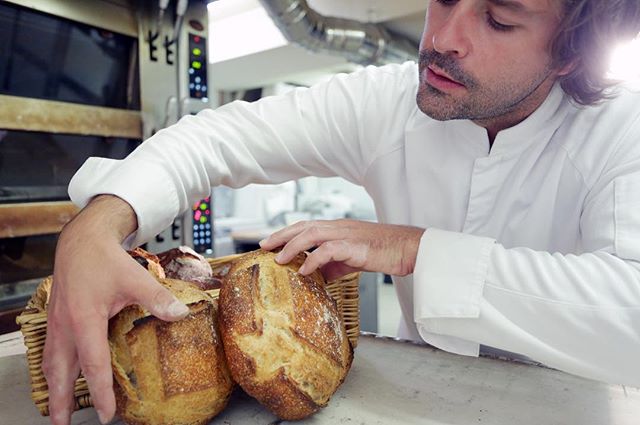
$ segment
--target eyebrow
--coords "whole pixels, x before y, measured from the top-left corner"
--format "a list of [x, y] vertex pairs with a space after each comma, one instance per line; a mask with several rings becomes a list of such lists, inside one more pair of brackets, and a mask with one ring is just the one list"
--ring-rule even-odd
[[503, 7], [509, 9], [513, 12], [521, 14], [526, 14], [532, 12], [527, 7], [520, 2], [515, 0], [488, 0], [489, 3], [493, 3], [498, 7]]

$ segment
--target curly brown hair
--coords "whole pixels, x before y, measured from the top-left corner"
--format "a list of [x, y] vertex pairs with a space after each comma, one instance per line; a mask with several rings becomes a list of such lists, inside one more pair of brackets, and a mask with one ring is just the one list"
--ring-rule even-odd
[[611, 96], [607, 89], [618, 82], [606, 77], [609, 65], [610, 52], [617, 42], [632, 39], [640, 34], [640, 0], [560, 0], [563, 4], [563, 17], [551, 46], [551, 55], [554, 68], [561, 69], [568, 67], [570, 71], [559, 78], [562, 89], [578, 103], [584, 105], [592, 105]]

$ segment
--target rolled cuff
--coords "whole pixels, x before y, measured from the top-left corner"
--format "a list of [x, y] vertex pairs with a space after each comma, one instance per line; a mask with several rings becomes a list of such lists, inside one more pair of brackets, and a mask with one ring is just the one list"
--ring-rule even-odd
[[440, 330], [443, 320], [451, 325], [451, 319], [471, 319], [480, 317], [480, 307], [485, 280], [487, 275], [490, 252], [495, 243], [494, 239], [430, 228], [422, 235], [413, 276], [414, 304], [414, 319], [421, 338], [430, 344], [447, 351], [463, 355], [477, 356], [479, 351], [478, 343], [450, 335]]
[[[475, 342], [447, 335], [440, 334], [436, 332], [430, 331], [429, 326], [417, 324], [417, 328], [421, 338], [426, 342], [431, 345], [445, 351], [461, 355], [476, 357], [479, 355], [480, 348], [480, 344]], [[434, 323], [430, 323], [432, 326]]]
[[484, 284], [487, 274], [490, 253], [495, 243], [494, 239], [436, 229], [427, 229], [422, 237], [414, 271], [414, 318], [417, 324], [424, 320], [438, 318], [477, 318], [480, 314], [480, 305]]
[[[135, 166], [130, 164], [125, 160], [117, 160], [93, 157], [88, 159], [72, 178], [67, 191], [73, 203], [82, 208], [88, 204], [92, 198], [98, 195], [105, 194], [115, 195], [128, 203], [136, 213], [138, 226], [137, 230], [127, 237], [123, 244], [127, 249], [138, 246], [150, 240], [163, 230], [170, 226], [175, 217], [179, 214], [179, 204], [175, 187], [168, 173], [158, 165], [138, 161]], [[144, 181], [152, 178], [155, 184], [151, 185], [134, 184], [137, 181]]]

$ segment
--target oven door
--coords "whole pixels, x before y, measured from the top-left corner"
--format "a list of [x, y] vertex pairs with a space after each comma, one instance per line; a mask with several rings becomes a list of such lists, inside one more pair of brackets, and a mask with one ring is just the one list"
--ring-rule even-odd
[[30, 2], [0, 2], [0, 334], [17, 329], [14, 318], [24, 306], [41, 278], [52, 273], [55, 245], [61, 227], [78, 212], [68, 199], [67, 186], [73, 174], [88, 157], [97, 156], [120, 159], [129, 154], [142, 140], [142, 129], [140, 107], [137, 27], [134, 12], [124, 0], [82, 2], [80, 7], [70, 7], [78, 2], [42, 1], [38, 11], [22, 5]]

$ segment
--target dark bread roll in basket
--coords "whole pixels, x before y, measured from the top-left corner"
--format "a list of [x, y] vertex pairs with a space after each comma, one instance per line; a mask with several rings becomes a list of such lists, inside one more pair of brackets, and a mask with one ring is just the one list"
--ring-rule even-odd
[[275, 253], [259, 250], [237, 259], [223, 282], [220, 294], [220, 325], [225, 351], [233, 378], [247, 393], [255, 398], [281, 419], [295, 420], [304, 418], [325, 406], [346, 376], [353, 358], [353, 351], [346, 334], [345, 326], [334, 301], [325, 290], [325, 280], [319, 271], [307, 277], [296, 272], [306, 257], [302, 253], [286, 266], [275, 263]]
[[180, 300], [189, 306], [190, 314], [185, 318], [176, 322], [165, 322], [150, 315], [139, 306], [128, 306], [109, 321], [109, 337], [114, 375], [114, 386], [118, 414], [129, 425], [187, 425], [206, 424], [226, 406], [234, 384], [230, 376], [218, 330], [217, 301], [191, 283], [168, 279], [158, 279]]
[[221, 279], [213, 275], [211, 267], [205, 258], [190, 248], [185, 246], [181, 246], [158, 254], [158, 258], [161, 266], [166, 274], [166, 277], [185, 281], [193, 283], [204, 290], [218, 289], [221, 285]]

